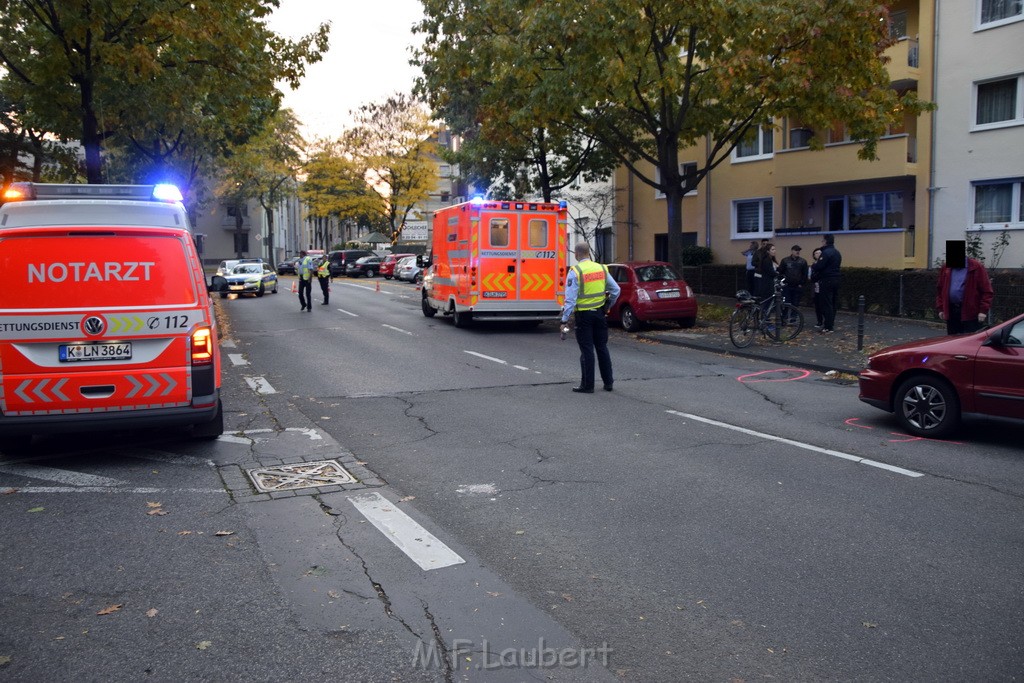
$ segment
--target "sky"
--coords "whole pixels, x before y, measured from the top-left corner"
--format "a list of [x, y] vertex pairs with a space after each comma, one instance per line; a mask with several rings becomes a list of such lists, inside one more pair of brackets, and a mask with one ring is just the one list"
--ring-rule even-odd
[[284, 105], [294, 111], [303, 124], [303, 133], [307, 140], [336, 137], [352, 123], [350, 112], [365, 104], [382, 101], [396, 92], [410, 93], [419, 69], [408, 63], [411, 56], [409, 48], [419, 38], [413, 35], [411, 27], [422, 18], [423, 8], [420, 0], [280, 0], [280, 7], [269, 20], [269, 26], [280, 35], [294, 39], [314, 31], [320, 23], [331, 22], [330, 46], [322, 61], [308, 67], [300, 88], [294, 91], [283, 84]]

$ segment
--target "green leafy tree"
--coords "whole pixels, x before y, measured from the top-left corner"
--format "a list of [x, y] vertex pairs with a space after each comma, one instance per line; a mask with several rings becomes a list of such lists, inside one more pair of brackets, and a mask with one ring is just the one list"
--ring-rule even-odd
[[328, 25], [297, 41], [285, 40], [266, 27], [265, 19], [278, 5], [277, 0], [129, 0], [0, 0], [0, 64], [25, 85], [25, 126], [50, 131], [67, 140], [80, 140], [85, 152], [88, 182], [103, 181], [102, 150], [111, 144], [129, 147], [153, 160], [164, 161], [178, 153], [196, 163], [227, 144], [238, 144], [279, 106], [275, 83], [280, 80], [296, 87], [308, 63], [318, 61], [327, 44]]
[[[528, 0], [425, 0], [427, 20], [436, 22], [444, 36], [490, 36], [481, 65], [502, 72], [492, 80], [500, 82], [523, 117], [565, 127], [597, 142], [641, 180], [666, 196], [669, 259], [678, 267], [682, 259], [682, 197], [694, 188], [754, 130], [784, 116], [797, 116], [810, 127], [826, 128], [834, 121], [844, 121], [853, 138], [863, 141], [860, 157], [874, 159], [877, 139], [893, 124], [928, 107], [912, 94], [891, 89], [882, 51], [890, 44], [886, 4], [873, 0], [697, 0], [675, 3], [635, 0], [535, 2]], [[459, 70], [438, 74], [436, 87], [454, 91], [482, 74], [465, 53]], [[693, 174], [681, 174], [679, 151], [709, 139], [708, 152]], [[456, 39], [446, 49], [463, 50]]]
[[345, 133], [345, 141], [352, 153], [355, 164], [363, 170], [367, 183], [383, 197], [384, 210], [383, 215], [393, 244], [399, 241], [403, 227], [417, 204], [426, 200], [437, 185], [439, 150], [433, 136], [436, 130], [424, 105], [420, 102], [403, 94], [395, 94], [383, 102], [365, 105], [356, 112], [355, 127]]

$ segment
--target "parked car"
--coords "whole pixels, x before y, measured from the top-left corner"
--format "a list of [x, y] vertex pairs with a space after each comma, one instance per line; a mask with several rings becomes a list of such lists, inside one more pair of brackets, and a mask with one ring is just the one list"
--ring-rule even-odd
[[221, 292], [221, 298], [225, 298], [228, 293], [247, 294], [253, 294], [258, 297], [262, 297], [267, 290], [277, 294], [278, 286], [278, 276], [266, 263], [245, 263], [236, 266], [226, 277], [228, 284], [228, 292]]
[[290, 274], [294, 275], [297, 274], [297, 265], [300, 258], [301, 257], [296, 256], [285, 259], [277, 264], [277, 271], [278, 275]]
[[372, 252], [366, 250], [351, 249], [347, 250], [338, 250], [327, 253], [331, 278], [341, 276], [346, 274], [346, 269], [348, 264], [354, 262], [360, 258], [367, 256], [375, 256]]
[[351, 277], [358, 277], [363, 276], [370, 277], [374, 277], [380, 270], [383, 258], [378, 256], [364, 256], [353, 262], [348, 263], [346, 267], [346, 276]]
[[398, 262], [403, 258], [415, 255], [414, 254], [402, 253], [400, 254], [388, 254], [381, 263], [380, 270], [380, 274], [386, 279], [390, 280], [394, 275], [395, 268]]
[[645, 322], [653, 320], [674, 320], [683, 328], [689, 328], [694, 325], [697, 317], [698, 303], [691, 288], [669, 263], [655, 261], [631, 262], [608, 265], [609, 272], [622, 289], [621, 294], [608, 313], [610, 322], [619, 322], [627, 332], [638, 332]]
[[241, 264], [250, 263], [254, 263], [258, 264], [263, 262], [261, 258], [248, 258], [244, 259], [232, 259], [221, 261], [215, 274], [221, 276], [225, 277], [232, 273], [235, 267]]
[[894, 414], [904, 429], [917, 436], [940, 438], [951, 434], [961, 422], [962, 415], [969, 414], [1024, 419], [1024, 314], [987, 330], [965, 335], [934, 338], [892, 346], [875, 353], [869, 359], [867, 369], [859, 375], [860, 401]]
[[395, 278], [398, 280], [418, 283], [422, 281], [422, 271], [421, 267], [417, 265], [417, 260], [415, 256], [408, 256], [401, 259], [396, 266], [395, 271]]

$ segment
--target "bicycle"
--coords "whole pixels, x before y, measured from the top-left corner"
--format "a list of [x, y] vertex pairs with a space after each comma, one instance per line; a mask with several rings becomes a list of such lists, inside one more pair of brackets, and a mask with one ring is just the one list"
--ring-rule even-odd
[[803, 329], [804, 321], [803, 314], [797, 307], [783, 301], [784, 277], [775, 279], [773, 295], [759, 302], [747, 290], [741, 290], [736, 293], [738, 303], [729, 320], [729, 334], [731, 342], [738, 348], [744, 348], [753, 343], [755, 335], [759, 332], [764, 336], [776, 342], [790, 341], [798, 336]]

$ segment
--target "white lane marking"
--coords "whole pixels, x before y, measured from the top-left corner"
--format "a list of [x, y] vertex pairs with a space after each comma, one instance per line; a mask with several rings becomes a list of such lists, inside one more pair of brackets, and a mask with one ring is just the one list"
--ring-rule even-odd
[[466, 350], [464, 350], [465, 353], [487, 360], [501, 364], [508, 365], [507, 361], [496, 358], [475, 352]]
[[513, 367], [520, 370], [529, 371], [530, 369], [526, 367], [518, 365], [514, 365], [511, 367]]
[[223, 339], [221, 342], [221, 346], [224, 348], [236, 348], [236, 344], [234, 340], [230, 339]]
[[405, 334], [411, 336], [413, 335], [413, 333], [402, 329], [397, 327], [386, 324], [382, 324], [383, 327]]
[[496, 495], [500, 492], [495, 483], [488, 483], [486, 484], [466, 484], [458, 486], [456, 490], [457, 493], [467, 495]]
[[244, 377], [245, 381], [249, 387], [258, 393], [263, 394], [273, 394], [277, 392], [264, 377]]
[[376, 287], [371, 287], [363, 285], [359, 285], [351, 283], [341, 283], [346, 286], [356, 288], [358, 288], [370, 291], [377, 291]]
[[350, 502], [379, 530], [423, 570], [431, 570], [466, 562], [462, 558], [396, 506], [379, 493], [368, 493], [349, 497]]
[[359, 317], [358, 314], [342, 309], [338, 308], [340, 309], [335, 309], [342, 313], [348, 315], [352, 317]]
[[73, 486], [92, 487], [112, 487], [127, 484], [125, 481], [94, 475], [54, 468], [29, 465], [0, 465], [0, 473], [10, 474], [28, 478], [39, 479], [66, 484]]
[[222, 434], [215, 439], [220, 442], [236, 443], [246, 445], [251, 445], [253, 440], [246, 438], [237, 436], [229, 434]]
[[688, 418], [716, 426], [768, 440], [775, 441], [803, 449], [836, 457], [915, 478], [925, 476], [922, 473], [898, 467], [837, 451], [831, 450], [781, 437], [756, 431], [694, 415], [671, 410], [665, 412], [675, 415]]
[[22, 493], [34, 494], [45, 493], [91, 493], [146, 494], [195, 493], [227, 494], [224, 489], [181, 488], [177, 489], [142, 487], [131, 488], [119, 487], [112, 488], [89, 486], [90, 487], [15, 487], [15, 494]]
[[228, 354], [229, 358], [234, 366], [240, 366], [249, 365], [249, 362], [245, 358], [243, 354]]

